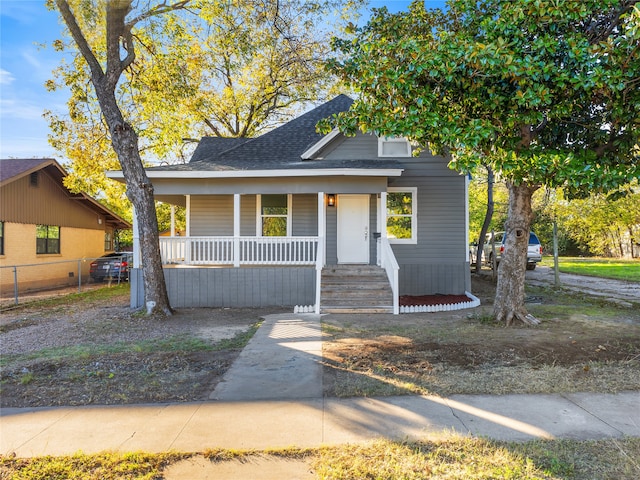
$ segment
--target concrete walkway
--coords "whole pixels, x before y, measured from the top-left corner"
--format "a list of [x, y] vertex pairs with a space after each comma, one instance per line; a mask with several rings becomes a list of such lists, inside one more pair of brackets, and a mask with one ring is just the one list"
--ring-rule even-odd
[[[162, 452], [169, 450], [196, 452], [211, 448], [262, 449], [293, 446], [312, 447], [364, 441], [382, 437], [397, 439], [435, 439], [456, 434], [520, 441], [542, 438], [594, 439], [627, 436], [640, 436], [640, 392], [626, 392], [615, 395], [597, 394], [533, 395], [456, 395], [449, 398], [426, 396], [406, 396], [338, 399], [322, 397], [322, 369], [320, 317], [309, 314], [269, 315], [212, 395], [210, 401], [184, 404], [165, 404], [99, 407], [2, 409], [0, 419], [0, 453], [27, 456], [72, 454], [78, 451], [92, 453], [106, 450]], [[295, 478], [287, 475], [260, 476], [245, 471], [237, 478]], [[255, 468], [264, 473], [267, 469], [261, 465]], [[300, 468], [294, 461], [289, 467]]]

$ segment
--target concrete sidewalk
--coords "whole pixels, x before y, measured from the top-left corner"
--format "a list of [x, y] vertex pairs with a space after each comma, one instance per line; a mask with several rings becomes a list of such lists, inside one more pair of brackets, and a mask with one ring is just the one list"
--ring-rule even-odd
[[197, 452], [210, 448], [263, 449], [294, 446], [311, 447], [364, 441], [382, 437], [396, 439], [435, 439], [454, 434], [481, 436], [496, 439], [522, 441], [540, 438], [594, 439], [627, 436], [640, 436], [640, 392], [629, 392], [615, 395], [593, 394], [476, 396], [459, 395], [446, 398], [423, 396], [406, 396], [371, 398], [244, 401], [102, 407], [2, 409], [0, 447], [2, 454], [14, 453], [20, 457], [73, 454], [78, 451], [93, 453], [105, 450], [161, 452], [171, 450]]
[[[535, 395], [456, 395], [449, 398], [426, 396], [401, 396], [377, 398], [323, 398], [320, 317], [315, 315], [269, 315], [213, 394], [210, 401], [196, 403], [64, 408], [2, 409], [0, 419], [0, 453], [14, 453], [20, 457], [71, 454], [80, 451], [91, 453], [107, 450], [161, 452], [169, 450], [199, 452], [209, 448], [262, 449], [294, 446], [311, 447], [364, 441], [382, 437], [394, 439], [436, 439], [456, 434], [520, 441], [542, 438], [594, 439], [627, 436], [640, 436], [640, 392], [626, 392], [615, 395], [597, 394]], [[279, 473], [272, 478], [288, 478]], [[243, 477], [250, 478], [251, 474], [244, 472]]]

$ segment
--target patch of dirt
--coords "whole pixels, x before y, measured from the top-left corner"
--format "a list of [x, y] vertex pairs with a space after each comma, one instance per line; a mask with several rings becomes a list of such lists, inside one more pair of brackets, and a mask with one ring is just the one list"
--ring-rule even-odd
[[69, 406], [99, 404], [103, 405], [141, 403], [157, 403], [205, 400], [240, 352], [235, 349], [216, 352], [174, 352], [111, 354], [79, 360], [38, 361], [27, 367], [19, 367], [3, 371], [2, 406]]
[[265, 314], [282, 312], [282, 309], [180, 309], [171, 317], [148, 317], [133, 313], [128, 306], [128, 292], [117, 296], [84, 304], [76, 301], [67, 305], [48, 307], [26, 307], [2, 313], [0, 317], [0, 353], [2, 357], [2, 371], [0, 375], [0, 404], [3, 408], [69, 405], [156, 403], [205, 400], [241, 351], [234, 337], [245, 334]]
[[490, 278], [473, 278], [473, 291], [484, 302], [481, 308], [448, 312], [393, 315], [330, 315], [324, 318], [326, 335], [323, 343], [325, 396], [380, 395], [410, 393], [431, 393], [446, 395], [458, 393], [539, 393], [559, 391], [614, 391], [640, 388], [640, 312], [567, 296], [550, 290], [534, 289], [528, 292], [529, 310], [543, 321], [539, 327], [505, 327], [491, 320], [491, 307], [495, 286]]

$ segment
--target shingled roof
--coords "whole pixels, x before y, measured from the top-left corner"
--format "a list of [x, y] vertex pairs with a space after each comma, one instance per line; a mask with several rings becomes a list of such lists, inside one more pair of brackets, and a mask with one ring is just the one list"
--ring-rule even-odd
[[[36, 158], [26, 159], [13, 159], [0, 159], [0, 186], [13, 181], [26, 175], [42, 169], [56, 163], [53, 159], [46, 158], [34, 159]], [[51, 169], [51, 173], [55, 173], [55, 169]]]
[[401, 168], [398, 162], [390, 159], [334, 160], [324, 160], [320, 161], [304, 160], [301, 157], [304, 152], [321, 140], [325, 136], [316, 132], [316, 126], [319, 121], [337, 113], [348, 110], [354, 101], [346, 95], [340, 95], [279, 127], [255, 138], [247, 139], [203, 137], [188, 164], [149, 168], [148, 171], [223, 171], [290, 170], [353, 168], [359, 169], [376, 168]]

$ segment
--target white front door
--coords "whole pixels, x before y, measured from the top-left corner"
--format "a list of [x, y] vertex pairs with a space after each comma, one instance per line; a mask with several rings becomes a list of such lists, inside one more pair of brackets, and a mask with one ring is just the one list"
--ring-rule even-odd
[[339, 264], [346, 264], [350, 263], [369, 264], [369, 207], [370, 195], [339, 195], [337, 203], [337, 256]]

